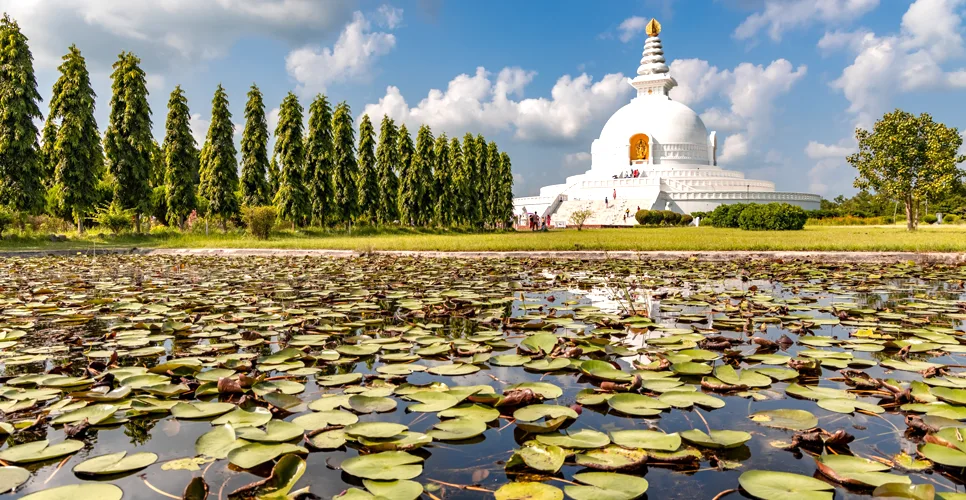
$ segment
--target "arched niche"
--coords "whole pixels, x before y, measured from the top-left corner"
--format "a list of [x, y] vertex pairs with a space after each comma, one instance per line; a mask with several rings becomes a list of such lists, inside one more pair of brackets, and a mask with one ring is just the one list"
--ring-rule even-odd
[[639, 161], [644, 161], [648, 159], [650, 155], [650, 140], [648, 135], [641, 133], [631, 136], [629, 143], [629, 158], [630, 162]]

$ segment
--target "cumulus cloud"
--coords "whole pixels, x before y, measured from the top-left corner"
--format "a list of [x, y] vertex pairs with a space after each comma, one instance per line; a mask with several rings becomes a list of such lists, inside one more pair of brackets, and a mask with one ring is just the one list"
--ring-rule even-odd
[[589, 169], [592, 161], [592, 156], [589, 152], [583, 151], [567, 154], [564, 156], [563, 163], [564, 169], [568, 172], [581, 173]]
[[736, 133], [728, 136], [724, 141], [722, 148], [722, 153], [718, 156], [719, 163], [726, 165], [730, 163], [735, 162], [744, 158], [748, 155], [750, 148], [748, 137], [742, 133]]
[[964, 43], [960, 33], [963, 28], [960, 12], [966, 0], [916, 0], [903, 15], [899, 33], [882, 36], [861, 29], [853, 33], [838, 32], [828, 33], [819, 41], [819, 47], [828, 50], [848, 50], [855, 54], [853, 60], [830, 85], [842, 92], [850, 104], [848, 111], [855, 116], [857, 126], [868, 127], [888, 108], [892, 97], [897, 93], [917, 91], [934, 88], [966, 88], [966, 68], [946, 72], [941, 65], [964, 54]]
[[854, 191], [852, 184], [855, 171], [843, 158], [826, 158], [818, 161], [815, 164], [808, 172], [809, 192], [821, 195], [828, 196], [837, 195]]
[[618, 37], [622, 42], [626, 43], [639, 36], [639, 34], [643, 33], [648, 22], [648, 19], [640, 16], [634, 16], [624, 20], [618, 27]]
[[532, 80], [536, 73], [518, 68], [504, 68], [495, 76], [480, 66], [473, 75], [461, 74], [451, 80], [445, 89], [432, 89], [416, 106], [410, 106], [395, 85], [388, 87], [385, 95], [376, 103], [366, 105], [363, 112], [371, 117], [380, 117], [384, 114], [411, 127], [426, 123], [438, 133], [443, 131], [449, 135], [461, 135], [468, 130], [479, 130], [488, 132], [511, 131], [517, 139], [538, 142], [554, 142], [569, 141], [579, 137], [582, 133], [598, 125], [626, 102], [633, 90], [622, 74], [610, 74], [597, 81], [585, 73], [575, 77], [568, 75], [560, 77], [552, 89], [549, 98], [523, 98], [524, 89]]
[[[393, 49], [396, 42], [394, 34], [383, 32], [371, 32], [371, 22], [360, 12], [355, 12], [352, 22], [346, 25], [333, 47], [306, 46], [290, 52], [286, 58], [286, 70], [299, 83], [300, 91], [309, 93], [322, 92], [330, 83], [364, 79], [372, 70], [373, 62]], [[393, 8], [391, 13], [380, 12], [377, 17], [382, 17], [386, 26], [396, 26], [401, 20], [401, 10]]]
[[0, 9], [17, 19], [30, 41], [32, 51], [40, 67], [56, 67], [70, 43], [77, 42], [93, 71], [109, 69], [121, 48], [139, 54], [148, 70], [166, 69], [172, 65], [214, 59], [225, 55], [239, 38], [256, 35], [266, 36], [296, 44], [302, 44], [335, 31], [349, 19], [355, 2], [339, 0], [135, 0], [115, 1], [93, 0], [0, 0]]
[[805, 27], [814, 23], [839, 24], [846, 23], [871, 11], [879, 5], [879, 0], [765, 0], [763, 10], [754, 13], [744, 20], [735, 30], [734, 36], [741, 40], [753, 38], [764, 30], [773, 41], [780, 41], [784, 32], [794, 29]]
[[805, 152], [808, 157], [814, 159], [820, 159], [837, 158], [844, 161], [845, 157], [855, 152], [855, 147], [844, 145], [831, 145], [820, 143], [816, 141], [810, 141], [806, 147]]
[[200, 150], [206, 139], [208, 130], [210, 126], [210, 119], [202, 118], [201, 113], [194, 113], [190, 115], [189, 124], [189, 128]]

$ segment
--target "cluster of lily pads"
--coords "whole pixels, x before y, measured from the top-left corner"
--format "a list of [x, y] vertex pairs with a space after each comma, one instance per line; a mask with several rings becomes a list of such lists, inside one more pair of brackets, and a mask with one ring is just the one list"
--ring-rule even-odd
[[[330, 490], [339, 498], [407, 500], [491, 496], [504, 500], [675, 498], [678, 493], [644, 478], [651, 469], [667, 471], [712, 498], [708, 483], [761, 499], [831, 499], [839, 489], [882, 497], [963, 500], [955, 490], [966, 478], [966, 373], [963, 369], [966, 267], [778, 262], [706, 263], [690, 262], [458, 260], [375, 257], [344, 259], [97, 256], [0, 260], [0, 431], [7, 439], [0, 451], [0, 492], [24, 493], [32, 500], [120, 499], [138, 473], [146, 485], [189, 500], [219, 497], [308, 499]], [[166, 456], [150, 451], [105, 449], [98, 436], [116, 428], [134, 429], [158, 422], [202, 423], [192, 449], [174, 449]], [[319, 457], [345, 481], [336, 486], [312, 482], [313, 457]], [[461, 463], [443, 463], [436, 456], [454, 448], [468, 453]], [[208, 467], [223, 467], [224, 484], [209, 484]], [[483, 444], [504, 446], [494, 457], [472, 452]], [[713, 482], [688, 475], [698, 470], [718, 474]], [[169, 480], [177, 470], [195, 471], [190, 479]]]

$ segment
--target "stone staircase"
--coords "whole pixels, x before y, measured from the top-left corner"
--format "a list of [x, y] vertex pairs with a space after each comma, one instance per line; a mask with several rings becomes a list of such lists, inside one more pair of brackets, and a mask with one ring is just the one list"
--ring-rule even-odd
[[[650, 203], [644, 200], [624, 199], [619, 199], [615, 202], [610, 202], [606, 208], [603, 200], [570, 200], [562, 202], [556, 212], [550, 217], [554, 226], [560, 223], [569, 223], [570, 215], [579, 210], [589, 209], [594, 212], [585, 222], [584, 226], [630, 226], [637, 225], [634, 215], [639, 207], [643, 209], [650, 208]], [[631, 210], [625, 221], [624, 214], [627, 209]]]

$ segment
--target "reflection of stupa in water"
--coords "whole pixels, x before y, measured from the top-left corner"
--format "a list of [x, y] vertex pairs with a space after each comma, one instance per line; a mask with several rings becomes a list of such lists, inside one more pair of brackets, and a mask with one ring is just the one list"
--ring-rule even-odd
[[[659, 34], [662, 26], [653, 18], [647, 26], [647, 38], [637, 76], [628, 82], [638, 91], [636, 97], [612, 115], [591, 147], [592, 160], [591, 169], [583, 174], [568, 177], [564, 183], [541, 188], [539, 196], [515, 198], [515, 214], [536, 212], [540, 215], [552, 215], [552, 222], [565, 223], [573, 211], [589, 209], [596, 213], [587, 224], [624, 225], [623, 215], [628, 207], [633, 215], [638, 206], [643, 209], [669, 209], [677, 212], [710, 211], [720, 204], [785, 202], [809, 209], [819, 209], [820, 197], [812, 194], [776, 192], [773, 182], [746, 179], [742, 172], [725, 170], [717, 166], [717, 140], [715, 131], [709, 134], [699, 115], [687, 106], [671, 99], [668, 93], [677, 85], [666, 63]], [[604, 197], [612, 198], [616, 189], [618, 199], [605, 208]], [[633, 218], [628, 218], [625, 224], [634, 224]]]

